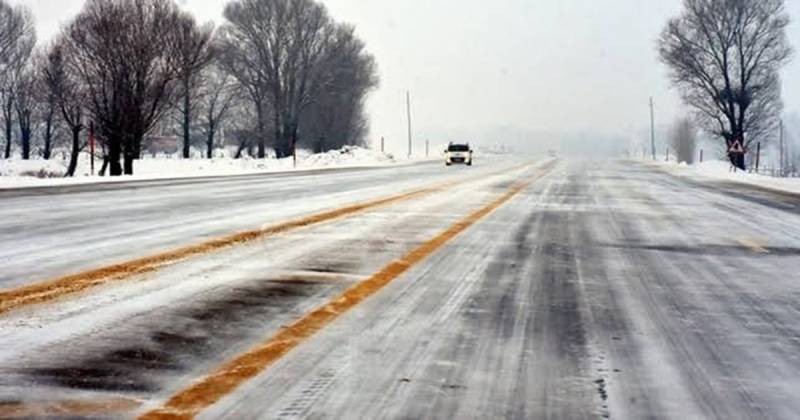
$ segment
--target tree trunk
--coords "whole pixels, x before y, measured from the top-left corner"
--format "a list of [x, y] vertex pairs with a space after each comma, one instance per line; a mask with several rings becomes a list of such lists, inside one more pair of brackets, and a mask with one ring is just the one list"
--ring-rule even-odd
[[134, 142], [132, 146], [133, 148], [132, 159], [137, 160], [141, 158], [142, 152], [142, 145], [143, 141], [141, 137], [135, 141]]
[[281, 135], [280, 140], [278, 147], [280, 153], [280, 157], [284, 158], [287, 157], [293, 156], [293, 143], [296, 139], [297, 134], [297, 130], [292, 123], [288, 123], [284, 125]]
[[274, 132], [273, 147], [275, 154], [276, 158], [280, 158], [284, 157], [282, 153], [281, 145], [283, 133], [282, 130], [281, 118], [276, 108], [273, 116]]
[[31, 140], [31, 130], [29, 126], [23, 126], [20, 131], [21, 138], [22, 158], [24, 160], [30, 160]]
[[134, 154], [130, 153], [126, 153], [123, 155], [124, 159], [124, 174], [127, 175], [133, 175], [133, 165], [135, 158]]
[[101, 168], [99, 172], [99, 176], [105, 176], [105, 173], [108, 168], [109, 164], [109, 159], [108, 155], [104, 155], [103, 158], [103, 162]]
[[13, 97], [9, 97], [3, 104], [3, 114], [5, 121], [5, 133], [6, 141], [4, 155], [5, 159], [9, 159], [11, 154], [11, 150], [13, 130], [13, 116], [14, 106]]
[[182, 129], [183, 127], [183, 158], [186, 159], [190, 158], [190, 135], [191, 113], [191, 101], [189, 89], [189, 82], [187, 77], [183, 82], [184, 86], [184, 94], [183, 101], [184, 103]]
[[265, 120], [266, 116], [264, 115], [263, 104], [258, 103], [257, 107], [258, 141], [258, 159], [264, 159], [266, 156], [266, 127]]
[[293, 123], [290, 128], [290, 140], [288, 145], [289, 149], [289, 152], [295, 161], [296, 165], [296, 150], [298, 138], [298, 129], [299, 123]]
[[52, 154], [51, 147], [51, 135], [47, 134], [45, 137], [44, 141], [44, 145], [43, 154], [42, 156], [44, 160], [49, 160], [51, 157], [51, 152]]
[[77, 127], [72, 129], [72, 142], [70, 160], [68, 168], [65, 177], [74, 177], [77, 167], [79, 153], [80, 149], [79, 145], [80, 137], [80, 128]]
[[22, 158], [24, 160], [30, 160], [31, 142], [31, 115], [30, 111], [17, 108], [18, 112], [18, 125], [20, 132], [20, 138]]
[[213, 156], [213, 151], [215, 136], [215, 125], [212, 121], [209, 124], [209, 129], [207, 137], [207, 158], [212, 160]]
[[108, 156], [109, 172], [110, 176], [121, 176], [123, 173], [122, 167], [120, 161], [122, 154], [122, 143], [120, 137], [113, 138], [109, 138], [109, 151]]
[[320, 154], [319, 153], [324, 153], [325, 143], [325, 138], [322, 136], [320, 136], [317, 141], [314, 145], [314, 153]]
[[12, 138], [12, 134], [13, 128], [12, 126], [13, 122], [9, 117], [6, 121], [5, 131], [6, 137], [5, 153], [4, 154], [6, 160], [10, 158]]
[[240, 142], [237, 148], [234, 159], [241, 159], [243, 153], [246, 145], [245, 144]]
[[52, 116], [47, 119], [44, 137], [44, 142], [43, 159], [48, 160], [51, 158], [52, 146]]

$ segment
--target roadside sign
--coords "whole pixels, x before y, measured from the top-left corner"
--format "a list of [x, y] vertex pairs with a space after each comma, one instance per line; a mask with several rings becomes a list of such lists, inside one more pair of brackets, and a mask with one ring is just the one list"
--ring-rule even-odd
[[729, 153], [734, 154], [744, 154], [745, 152], [741, 142], [737, 139], [731, 146], [729, 150]]

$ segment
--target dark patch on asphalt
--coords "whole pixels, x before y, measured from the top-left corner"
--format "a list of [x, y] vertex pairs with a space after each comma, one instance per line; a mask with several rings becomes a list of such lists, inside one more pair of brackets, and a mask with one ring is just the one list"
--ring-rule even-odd
[[506, 181], [503, 181], [495, 183], [491, 185], [491, 189], [504, 192], [508, 190], [516, 181], [510, 180]]
[[568, 231], [571, 221], [569, 215], [558, 212], [546, 212], [543, 219], [541, 236], [545, 242], [540, 247], [541, 257], [535, 260], [542, 262], [539, 271], [541, 284], [538, 289], [547, 296], [540, 297], [541, 302], [549, 302], [549, 314], [535, 319], [533, 323], [544, 323], [539, 327], [545, 331], [551, 331], [557, 346], [557, 350], [562, 356], [572, 358], [571, 363], [579, 364], [585, 356], [587, 340], [585, 326], [580, 307], [581, 299], [577, 284], [577, 264], [574, 246]]
[[[137, 323], [124, 330], [126, 335], [107, 340], [118, 344], [92, 354], [80, 355], [52, 366], [19, 369], [17, 372], [33, 382], [73, 389], [118, 392], [158, 392], [161, 388], [159, 378], [167, 378], [196, 365], [198, 361], [215, 359], [230, 343], [246, 340], [252, 332], [275, 315], [286, 312], [327, 286], [319, 282], [278, 282], [271, 280], [262, 280], [245, 287], [238, 287], [218, 292], [207, 299], [147, 318], [143, 324]], [[93, 349], [85, 349], [88, 354]]]
[[696, 246], [684, 245], [661, 245], [634, 243], [627, 244], [601, 243], [600, 246], [611, 248], [630, 250], [638, 250], [662, 252], [678, 253], [709, 256], [731, 256], [744, 255], [783, 256], [800, 256], [800, 248], [794, 247], [762, 246], [757, 253], [751, 248], [744, 245], [726, 245], [712, 244]]
[[[480, 334], [494, 334], [496, 347], [503, 348], [506, 342], [522, 340], [524, 347], [519, 349], [515, 364], [507, 367], [515, 377], [513, 394], [508, 395], [499, 390], [486, 397], [500, 405], [505, 401], [504, 418], [537, 418], [542, 417], [587, 418], [599, 412], [594, 386], [591, 382], [586, 319], [582, 315], [584, 301], [578, 283], [576, 239], [571, 230], [574, 216], [563, 212], [532, 211], [516, 230], [511, 244], [500, 251], [498, 258], [492, 261], [484, 275], [488, 279], [474, 295], [462, 316], [466, 324], [462, 329]], [[565, 391], [560, 378], [585, 377], [586, 385], [580, 392]], [[573, 185], [566, 183], [559, 186], [563, 201], [573, 200], [579, 196], [568, 191]], [[469, 356], [448, 353], [437, 357], [484, 363]], [[475, 349], [474, 337], [459, 342], [456, 348], [468, 351]], [[462, 383], [461, 374], [442, 374], [451, 383]], [[554, 404], [553, 401], [568, 401], [568, 404]], [[543, 378], [534, 382], [529, 378]], [[526, 305], [524, 312], [519, 305]]]
[[[351, 274], [355, 273], [358, 267], [356, 262], [345, 258], [336, 258], [332, 259], [317, 259], [300, 262], [298, 271], [306, 271], [311, 273], [326, 274]], [[339, 249], [340, 253], [343, 250], [347, 249], [347, 244], [343, 244]]]
[[136, 392], [149, 392], [155, 389], [154, 384], [139, 375], [129, 375], [129, 367], [106, 364], [98, 364], [97, 367], [87, 367], [91, 365], [80, 367], [46, 368], [31, 369], [26, 373], [45, 383], [73, 389]]

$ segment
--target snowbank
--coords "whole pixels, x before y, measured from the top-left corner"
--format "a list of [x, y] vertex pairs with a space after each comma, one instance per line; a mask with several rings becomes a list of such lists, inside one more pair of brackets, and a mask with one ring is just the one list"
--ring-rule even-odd
[[796, 193], [800, 193], [800, 178], [781, 178], [741, 171], [732, 172], [730, 163], [718, 160], [709, 160], [701, 163], [690, 165], [683, 163], [679, 164], [673, 161], [665, 162], [663, 158], [656, 161], [643, 161], [649, 164], [654, 165], [675, 175], [693, 178], [703, 180], [720, 180], [736, 182], [782, 191]]
[[[251, 174], [327, 168], [364, 167], [409, 163], [414, 161], [398, 161], [391, 155], [359, 147], [348, 147], [320, 154], [311, 154], [305, 151], [299, 151], [296, 168], [292, 158], [278, 159], [273, 158], [261, 159], [244, 158], [240, 159], [225, 158], [205, 159], [182, 159], [175, 156], [144, 157], [135, 163], [135, 175], [128, 177], [108, 177], [90, 176], [90, 163], [87, 156], [82, 156], [79, 164], [78, 175], [73, 178], [63, 178], [68, 162], [60, 159], [24, 161], [20, 159], [0, 160], [0, 188], [76, 184], [98, 182], [121, 182], [133, 180], [143, 180]], [[100, 168], [101, 162], [96, 162], [96, 171]]]

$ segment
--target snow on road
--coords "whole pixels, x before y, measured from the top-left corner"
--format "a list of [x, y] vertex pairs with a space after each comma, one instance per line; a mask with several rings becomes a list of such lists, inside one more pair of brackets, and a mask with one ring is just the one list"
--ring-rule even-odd
[[[800, 409], [796, 395], [800, 385], [800, 287], [795, 277], [800, 261], [800, 206], [781, 194], [770, 195], [741, 183], [723, 190], [632, 162], [562, 162], [550, 173], [336, 321], [201, 413], [200, 418], [721, 418], [795, 418]], [[82, 243], [66, 240], [89, 227], [80, 217], [91, 208], [96, 222], [119, 209], [80, 205], [104, 197], [122, 201], [120, 232], [136, 241], [100, 240], [99, 248], [110, 248], [112, 260], [143, 247], [149, 252], [177, 238], [189, 240], [261, 222], [472, 174], [478, 179], [442, 192], [194, 259], [55, 303], [0, 316], [0, 418], [13, 410], [34, 417], [48, 413], [48, 403], [96, 401], [100, 408], [83, 416], [131, 417], [163, 404], [168, 398], [402, 256], [507, 190], [517, 180], [531, 179], [532, 171], [496, 172], [516, 166], [518, 161], [501, 159], [471, 169], [424, 165], [268, 179], [216, 180], [210, 186], [200, 183], [11, 197], [9, 203], [32, 213], [31, 219], [0, 213], [0, 239], [28, 248], [26, 253], [3, 257], [17, 275], [4, 277], [5, 284], [35, 280], [36, 261], [76, 261], [87, 266], [96, 263]], [[64, 215], [37, 209], [56, 198], [66, 205]], [[70, 265], [52, 263], [43, 272], [54, 273], [72, 270]], [[13, 223], [23, 223], [33, 237], [15, 232]], [[15, 265], [27, 252], [41, 257]], [[102, 223], [90, 236], [111, 229]], [[187, 230], [168, 230], [187, 221]], [[45, 243], [51, 235], [60, 245]]]
[[0, 243], [13, 245], [0, 247], [0, 260], [4, 261], [4, 268], [0, 273], [0, 287], [7, 288], [116, 262], [129, 260], [241, 231], [245, 231], [362, 201], [394, 194], [449, 179], [454, 180], [490, 173], [521, 159], [494, 158], [474, 168], [453, 167], [449, 170], [439, 163], [358, 170], [311, 172], [300, 175], [257, 175], [242, 177], [205, 179], [200, 182], [168, 182], [120, 184], [101, 189], [96, 186], [55, 187], [43, 191], [23, 189], [1, 192], [4, 205], [0, 207]]

